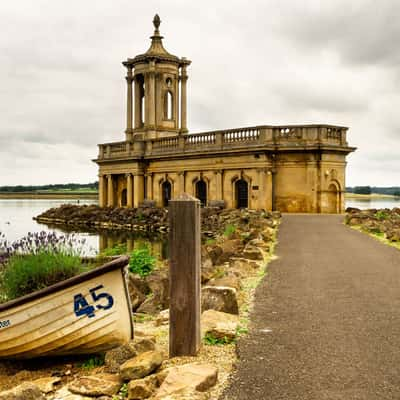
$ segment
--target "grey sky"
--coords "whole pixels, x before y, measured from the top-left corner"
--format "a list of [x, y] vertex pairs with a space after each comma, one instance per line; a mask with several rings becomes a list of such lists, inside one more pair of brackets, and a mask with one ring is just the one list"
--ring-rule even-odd
[[177, 1], [75, 0], [2, 0], [0, 4], [0, 117], [0, 185], [95, 181], [97, 177], [96, 165], [90, 161], [97, 154], [97, 143], [124, 140], [126, 85], [121, 61], [147, 50], [152, 29], [151, 21], [157, 11], [163, 20], [160, 28], [167, 51], [180, 56], [186, 56], [193, 62], [189, 69], [189, 106], [188, 121], [191, 132], [262, 124], [327, 123], [349, 126], [348, 143], [358, 147], [357, 153], [348, 156], [347, 185], [400, 185], [400, 34], [400, 4], [397, 0], [365, 1], [272, 1], [204, 0], [200, 2]]

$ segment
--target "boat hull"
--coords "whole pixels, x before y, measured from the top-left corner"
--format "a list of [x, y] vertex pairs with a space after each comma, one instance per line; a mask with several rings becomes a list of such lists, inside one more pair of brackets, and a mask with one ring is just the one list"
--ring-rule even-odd
[[0, 358], [29, 358], [45, 356], [55, 356], [73, 354], [89, 354], [101, 352], [127, 342], [133, 337], [133, 329], [131, 309], [125, 278], [125, 267], [128, 262], [128, 258], [124, 257], [101, 267], [15, 301], [0, 306]]

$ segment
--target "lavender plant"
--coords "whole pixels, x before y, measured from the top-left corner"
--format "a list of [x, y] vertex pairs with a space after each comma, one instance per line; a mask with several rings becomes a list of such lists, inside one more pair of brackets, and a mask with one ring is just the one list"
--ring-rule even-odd
[[0, 301], [9, 300], [29, 293], [68, 278], [82, 272], [90, 266], [83, 266], [81, 263], [81, 257], [84, 251], [85, 239], [78, 239], [74, 234], [66, 235], [58, 235], [54, 232], [47, 232], [43, 231], [34, 233], [30, 232], [24, 237], [19, 240], [10, 243], [6, 240], [5, 235], [0, 233], [0, 265], [2, 265], [0, 272], [1, 276]]

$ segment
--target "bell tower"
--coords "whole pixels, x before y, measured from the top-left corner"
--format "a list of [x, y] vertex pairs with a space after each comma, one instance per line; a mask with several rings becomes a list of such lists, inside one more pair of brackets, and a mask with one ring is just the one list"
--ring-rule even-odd
[[151, 37], [151, 45], [146, 53], [138, 55], [132, 59], [128, 58], [123, 64], [127, 69], [127, 117], [126, 140], [154, 138], [177, 135], [188, 132], [187, 125], [187, 68], [191, 62], [184, 57], [180, 58], [169, 53], [165, 49], [162, 42], [163, 38], [160, 34], [159, 28], [161, 21], [159, 16], [155, 15], [153, 21], [154, 33]]

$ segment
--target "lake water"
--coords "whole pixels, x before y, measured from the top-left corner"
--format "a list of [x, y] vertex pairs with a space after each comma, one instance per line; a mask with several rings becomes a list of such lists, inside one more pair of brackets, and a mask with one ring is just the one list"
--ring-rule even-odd
[[[66, 233], [66, 230], [58, 227], [51, 228], [44, 224], [39, 224], [31, 218], [50, 208], [57, 207], [62, 204], [78, 204], [78, 200], [74, 199], [58, 199], [54, 200], [42, 199], [0, 199], [0, 232], [4, 233], [8, 241], [11, 242], [22, 238], [29, 232], [54, 231], [60, 235]], [[85, 255], [93, 255], [107, 247], [111, 247], [118, 243], [126, 243], [129, 250], [139, 247], [144, 243], [150, 244], [152, 253], [162, 258], [167, 257], [167, 250], [165, 242], [158, 238], [155, 238], [150, 241], [131, 232], [107, 232], [100, 233], [84, 232], [72, 232], [80, 239], [85, 239]], [[90, 204], [97, 204], [97, 200], [79, 200], [79, 205]]]
[[[20, 239], [29, 232], [50, 231], [55, 231], [60, 234], [67, 232], [60, 227], [51, 228], [46, 225], [38, 223], [31, 218], [52, 207], [57, 207], [62, 204], [78, 204], [78, 200], [74, 199], [58, 199], [54, 200], [42, 199], [0, 199], [0, 231], [6, 235], [7, 240], [11, 242]], [[140, 247], [144, 242], [151, 244], [152, 252], [164, 259], [167, 255], [167, 249], [165, 240], [154, 238], [150, 243], [148, 239], [141, 238], [130, 232], [104, 232], [100, 233], [80, 232], [75, 232], [77, 237], [86, 240], [85, 250], [86, 254], [92, 255], [106, 247], [111, 247], [118, 243], [126, 243], [129, 249]], [[356, 207], [361, 209], [374, 208], [387, 208], [400, 207], [400, 199], [392, 199], [391, 198], [365, 200], [363, 199], [352, 199], [346, 201], [346, 207]], [[97, 200], [79, 200], [79, 205], [88, 204], [97, 204]]]
[[400, 207], [400, 198], [378, 198], [374, 199], [346, 199], [346, 207], [352, 207], [362, 209], [372, 209], [370, 208], [376, 209], [387, 208], [392, 209], [390, 208]]

